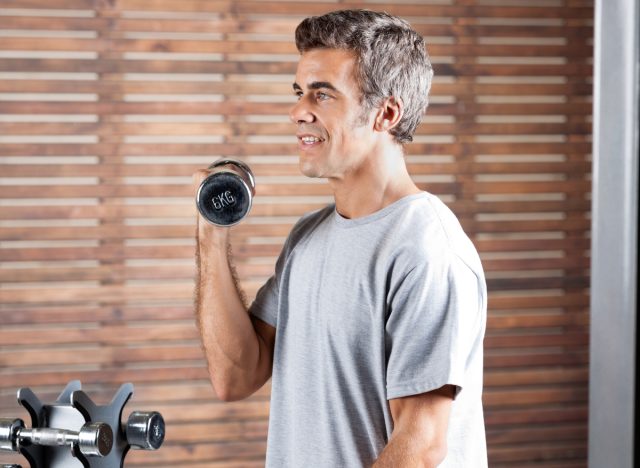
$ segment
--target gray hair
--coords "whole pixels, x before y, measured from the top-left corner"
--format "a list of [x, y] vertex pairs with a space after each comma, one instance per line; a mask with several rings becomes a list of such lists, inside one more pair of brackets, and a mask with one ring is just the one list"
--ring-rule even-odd
[[400, 144], [412, 141], [412, 136], [421, 120], [428, 104], [428, 95], [433, 75], [433, 71], [423, 38], [404, 20], [386, 13], [363, 10], [341, 10], [318, 16], [306, 18], [298, 26], [295, 33], [296, 46], [301, 54], [312, 49], [326, 48], [350, 50], [356, 53], [356, 76], [362, 92], [362, 102], [366, 112], [381, 104], [383, 100], [392, 96], [403, 101], [404, 107], [403, 115], [397, 126], [389, 131]]

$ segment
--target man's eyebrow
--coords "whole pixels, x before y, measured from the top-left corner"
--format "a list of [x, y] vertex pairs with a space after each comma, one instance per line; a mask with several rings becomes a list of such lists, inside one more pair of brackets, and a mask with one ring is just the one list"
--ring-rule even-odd
[[[312, 90], [323, 89], [328, 89], [337, 92], [339, 92], [337, 88], [329, 82], [321, 81], [317, 81], [309, 84], [308, 88]], [[294, 91], [302, 91], [301, 86], [297, 83], [293, 83], [293, 87]]]

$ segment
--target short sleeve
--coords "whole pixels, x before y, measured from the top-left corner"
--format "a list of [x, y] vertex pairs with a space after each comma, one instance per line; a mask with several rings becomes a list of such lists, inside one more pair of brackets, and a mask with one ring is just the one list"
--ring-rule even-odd
[[283, 284], [281, 280], [288, 260], [291, 253], [303, 237], [311, 231], [316, 224], [329, 214], [333, 213], [333, 205], [329, 205], [327, 208], [303, 215], [296, 223], [290, 232], [284, 244], [275, 266], [275, 272], [258, 291], [255, 299], [249, 308], [249, 313], [277, 329], [278, 312], [280, 303], [280, 286]]
[[276, 275], [272, 275], [267, 281], [258, 291], [255, 299], [249, 309], [249, 313], [275, 328], [277, 325], [278, 290], [277, 284]]
[[486, 288], [483, 275], [478, 275], [455, 254], [446, 251], [433, 258], [429, 258], [409, 271], [392, 292], [390, 299], [390, 310], [386, 325], [387, 385], [387, 398], [391, 399], [428, 392], [448, 384], [456, 386], [456, 394], [464, 388], [466, 371], [479, 353], [481, 358], [486, 316]]
[[254, 300], [249, 309], [249, 313], [275, 328], [277, 325], [277, 320], [279, 300], [279, 288], [280, 280], [286, 259], [289, 241], [288, 239], [283, 248], [279, 256], [275, 266], [275, 272], [258, 291]]

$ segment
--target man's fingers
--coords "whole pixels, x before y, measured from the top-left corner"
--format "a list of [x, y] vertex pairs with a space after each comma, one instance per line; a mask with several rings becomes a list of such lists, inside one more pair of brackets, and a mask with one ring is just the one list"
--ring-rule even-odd
[[210, 174], [208, 170], [204, 169], [200, 169], [194, 173], [192, 177], [193, 179], [193, 184], [196, 191], [199, 187], [205, 178]]

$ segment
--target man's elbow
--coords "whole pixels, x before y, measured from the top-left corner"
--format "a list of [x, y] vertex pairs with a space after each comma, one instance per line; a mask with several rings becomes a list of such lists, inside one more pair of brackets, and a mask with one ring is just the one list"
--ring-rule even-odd
[[214, 391], [218, 399], [224, 402], [232, 402], [244, 399], [250, 396], [254, 392], [248, 389], [243, 385], [230, 379], [219, 379], [212, 376], [211, 381]]
[[217, 397], [220, 401], [227, 402], [232, 402], [241, 400], [247, 397], [246, 396], [237, 392], [232, 389], [227, 387], [221, 388], [214, 386], [214, 390]]
[[219, 400], [227, 402], [242, 400], [251, 396], [262, 386], [255, 376], [246, 374], [236, 375], [221, 375], [211, 372], [211, 384], [215, 393]]
[[441, 442], [435, 442], [426, 447], [422, 457], [424, 461], [424, 468], [436, 468], [443, 462], [447, 455], [447, 445], [445, 440]]

